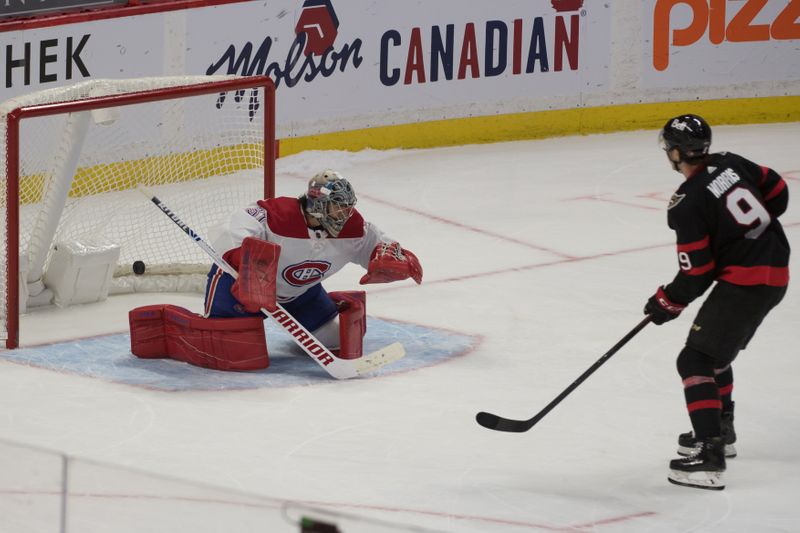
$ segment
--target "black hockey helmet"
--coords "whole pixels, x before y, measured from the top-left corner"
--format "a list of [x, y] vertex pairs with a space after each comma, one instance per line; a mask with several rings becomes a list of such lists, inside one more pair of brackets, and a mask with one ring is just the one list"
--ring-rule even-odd
[[667, 153], [673, 149], [678, 149], [681, 161], [691, 161], [700, 159], [708, 154], [712, 138], [711, 128], [703, 118], [697, 115], [687, 114], [669, 119], [661, 131], [659, 137], [659, 143]]

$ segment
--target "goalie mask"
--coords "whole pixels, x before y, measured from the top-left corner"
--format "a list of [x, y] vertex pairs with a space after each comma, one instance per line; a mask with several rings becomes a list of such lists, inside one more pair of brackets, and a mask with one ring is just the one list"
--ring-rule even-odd
[[352, 213], [357, 200], [351, 184], [335, 170], [324, 170], [313, 177], [309, 182], [305, 200], [305, 212], [318, 221], [323, 228], [333, 237], [337, 237]]

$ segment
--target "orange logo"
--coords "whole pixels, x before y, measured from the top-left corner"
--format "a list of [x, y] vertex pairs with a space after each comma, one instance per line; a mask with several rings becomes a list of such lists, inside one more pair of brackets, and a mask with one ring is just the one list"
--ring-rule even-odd
[[[653, 66], [660, 71], [667, 69], [669, 61], [670, 46], [687, 46], [696, 42], [708, 31], [709, 41], [713, 44], [719, 44], [724, 41], [733, 42], [744, 42], [800, 39], [800, 23], [796, 22], [800, 15], [800, 0], [791, 0], [770, 24], [753, 24], [754, 21], [769, 0], [745, 0], [727, 25], [727, 0], [656, 0], [654, 12], [653, 41]], [[681, 4], [689, 6], [692, 11], [692, 21], [687, 27], [671, 30], [670, 17], [673, 8]]]

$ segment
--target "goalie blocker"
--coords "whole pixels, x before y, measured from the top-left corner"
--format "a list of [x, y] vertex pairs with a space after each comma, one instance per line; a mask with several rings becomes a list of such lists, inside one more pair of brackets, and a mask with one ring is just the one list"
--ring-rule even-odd
[[[268, 368], [269, 358], [263, 322], [263, 317], [221, 318], [205, 318], [180, 307], [166, 304], [145, 306], [133, 309], [129, 313], [131, 340], [131, 352], [138, 357], [147, 359], [170, 358], [206, 368], [230, 371], [258, 370]], [[328, 293], [339, 308], [338, 322], [340, 348], [333, 353], [344, 359], [354, 359], [362, 356], [363, 350], [363, 337], [366, 332], [366, 294], [362, 291], [342, 291]]]

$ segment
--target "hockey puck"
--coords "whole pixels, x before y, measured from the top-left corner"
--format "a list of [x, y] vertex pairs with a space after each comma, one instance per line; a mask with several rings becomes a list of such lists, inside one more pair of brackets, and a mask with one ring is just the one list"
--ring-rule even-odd
[[133, 263], [132, 267], [134, 274], [139, 275], [140, 275], [144, 274], [145, 270], [145, 264], [142, 260], [138, 260]]

